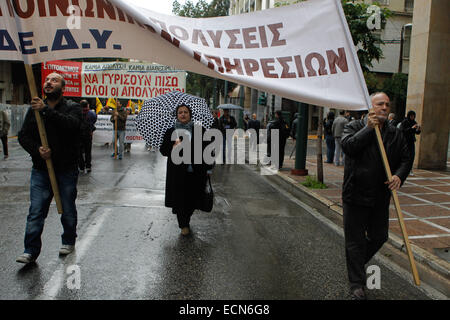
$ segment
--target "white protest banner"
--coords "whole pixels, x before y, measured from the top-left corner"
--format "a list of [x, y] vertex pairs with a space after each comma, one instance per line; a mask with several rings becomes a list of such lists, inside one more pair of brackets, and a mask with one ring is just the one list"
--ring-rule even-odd
[[[98, 115], [96, 124], [95, 122], [96, 129], [93, 135], [93, 141], [99, 143], [111, 143], [113, 138], [113, 133], [112, 133], [114, 129], [113, 124], [110, 120], [111, 115]], [[128, 115], [126, 123], [125, 142], [127, 143], [131, 143], [139, 141], [143, 141], [143, 137], [139, 133], [136, 128], [135, 121], [136, 115]]]
[[[355, 57], [355, 50], [339, 0], [309, 0], [288, 6], [232, 16], [202, 19], [168, 16], [133, 6], [125, 0], [54, 0], [50, 1], [32, 0], [3, 0], [0, 5], [0, 60], [24, 60], [27, 64], [57, 59], [89, 57], [116, 57], [131, 58], [168, 65], [177, 68], [228, 80], [305, 103], [353, 110], [366, 109], [365, 86], [358, 61]], [[78, 14], [71, 13], [71, 3], [77, 8]]]

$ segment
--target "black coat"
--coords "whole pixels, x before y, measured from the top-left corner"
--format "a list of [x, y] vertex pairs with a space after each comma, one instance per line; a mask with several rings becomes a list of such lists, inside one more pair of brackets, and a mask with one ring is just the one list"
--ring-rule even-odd
[[421, 133], [421, 129], [412, 128], [413, 126], [417, 124], [417, 122], [407, 117], [402, 121], [400, 125], [400, 129], [402, 130], [406, 140], [409, 145], [413, 144], [416, 140], [415, 134], [416, 135], [417, 135]]
[[[342, 138], [342, 147], [345, 154], [345, 161], [343, 191], [342, 195], [343, 201], [350, 204], [373, 207], [376, 202], [380, 205], [385, 205], [389, 204], [390, 198], [390, 190], [384, 183], [387, 179], [380, 151], [378, 145], [375, 130], [366, 126], [367, 122], [367, 117], [362, 120], [355, 120], [345, 126]], [[382, 131], [382, 137], [392, 175], [397, 175], [401, 180], [403, 184], [407, 177], [411, 168], [410, 155], [403, 133], [398, 129], [386, 123]]]
[[[194, 143], [191, 144], [191, 160], [193, 171], [193, 173], [188, 173], [188, 164], [182, 163], [178, 165], [174, 164], [171, 158], [171, 154], [174, 143], [171, 139], [172, 132], [176, 129], [170, 128], [165, 133], [160, 150], [161, 154], [168, 157], [167, 162], [166, 184], [165, 191], [165, 206], [179, 210], [186, 210], [199, 209], [199, 205], [203, 199], [204, 192], [207, 180], [207, 170], [212, 169], [213, 165], [208, 165], [202, 160], [202, 164], [194, 164]], [[207, 141], [202, 143], [202, 151], [211, 142]], [[193, 135], [191, 141], [195, 141], [195, 129]], [[202, 129], [202, 133], [204, 133], [206, 129]]]
[[[46, 130], [49, 147], [51, 151], [51, 157], [55, 171], [68, 171], [78, 169], [78, 162], [80, 143], [80, 127], [82, 119], [82, 110], [79, 104], [63, 98], [53, 109], [46, 105], [40, 112]], [[27, 113], [22, 127], [18, 135], [18, 140], [21, 146], [32, 156], [33, 168], [41, 170], [47, 170], [46, 161], [40, 156], [39, 149], [41, 143], [36, 120], [34, 110], [30, 107]]]

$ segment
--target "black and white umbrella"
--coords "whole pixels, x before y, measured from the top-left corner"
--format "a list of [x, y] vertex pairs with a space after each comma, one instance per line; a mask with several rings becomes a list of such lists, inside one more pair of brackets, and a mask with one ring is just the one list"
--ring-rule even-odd
[[213, 116], [205, 100], [201, 98], [178, 91], [172, 91], [172, 92], [162, 95], [156, 97], [145, 101], [142, 108], [135, 121], [137, 129], [148, 145], [154, 148], [159, 148], [163, 141], [163, 137], [168, 128], [173, 127], [176, 121], [176, 116], [175, 112], [178, 105], [183, 104], [187, 105], [192, 111], [192, 121], [196, 124], [201, 124], [204, 128], [209, 129], [213, 122]]

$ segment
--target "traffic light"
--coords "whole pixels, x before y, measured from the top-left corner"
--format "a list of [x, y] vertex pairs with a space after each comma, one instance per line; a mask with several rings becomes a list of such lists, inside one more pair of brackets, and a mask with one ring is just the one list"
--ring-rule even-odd
[[261, 105], [265, 105], [263, 106], [267, 105], [267, 98], [265, 94], [261, 94], [258, 99], [258, 104]]

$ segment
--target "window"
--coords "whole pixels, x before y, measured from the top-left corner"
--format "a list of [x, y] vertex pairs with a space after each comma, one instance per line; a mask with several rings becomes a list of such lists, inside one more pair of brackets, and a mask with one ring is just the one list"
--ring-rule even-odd
[[403, 53], [403, 57], [401, 58], [408, 59], [409, 59], [410, 55], [411, 36], [412, 28], [411, 26], [406, 26], [404, 30], [404, 34]]
[[413, 12], [414, 6], [414, 0], [405, 0], [405, 11], [408, 12]]

